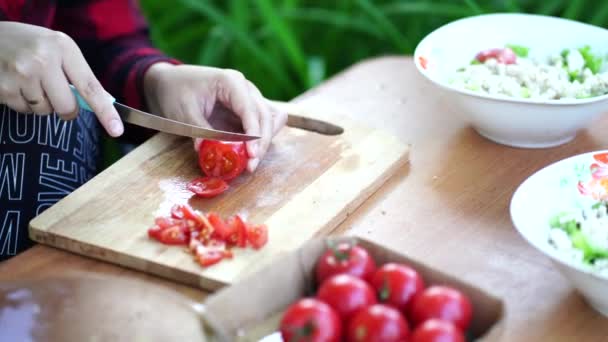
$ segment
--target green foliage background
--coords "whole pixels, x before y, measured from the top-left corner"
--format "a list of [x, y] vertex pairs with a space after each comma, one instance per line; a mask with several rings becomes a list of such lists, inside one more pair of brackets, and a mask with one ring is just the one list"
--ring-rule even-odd
[[140, 0], [140, 4], [151, 26], [152, 38], [158, 47], [172, 56], [189, 63], [238, 69], [257, 85], [267, 97], [284, 100], [290, 99], [363, 58], [385, 54], [411, 54], [419, 41], [432, 30], [450, 21], [472, 15], [494, 12], [525, 12], [565, 17], [601, 26], [608, 26], [608, 1], [578, 0], [418, 0], [213, 0]]

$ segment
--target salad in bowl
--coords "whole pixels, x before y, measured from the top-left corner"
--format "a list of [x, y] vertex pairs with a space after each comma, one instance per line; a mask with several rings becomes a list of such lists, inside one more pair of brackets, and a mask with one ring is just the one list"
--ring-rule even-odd
[[579, 155], [562, 160], [546, 167], [537, 172], [524, 181], [514, 193], [510, 206], [511, 218], [518, 232], [532, 245], [551, 258], [562, 273], [596, 310], [608, 317], [608, 151], [598, 151]]

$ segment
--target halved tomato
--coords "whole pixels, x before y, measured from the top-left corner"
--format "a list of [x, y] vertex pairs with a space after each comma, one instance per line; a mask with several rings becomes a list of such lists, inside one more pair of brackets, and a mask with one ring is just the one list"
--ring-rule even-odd
[[189, 236], [190, 230], [184, 225], [174, 225], [176, 226], [169, 227], [159, 232], [158, 239], [161, 243], [172, 245], [187, 245], [189, 242]]
[[187, 189], [191, 191], [200, 197], [207, 198], [213, 197], [218, 195], [224, 192], [229, 188], [228, 184], [223, 179], [215, 177], [202, 177], [193, 180], [187, 184]]
[[246, 227], [247, 235], [247, 239], [251, 245], [255, 249], [259, 249], [263, 247], [267, 243], [268, 239], [268, 228], [264, 225], [253, 225], [247, 224]]
[[239, 215], [234, 215], [228, 222], [228, 226], [229, 232], [226, 241], [230, 246], [235, 246], [245, 248], [247, 244], [247, 230], [246, 225], [240, 217]]
[[218, 177], [224, 180], [230, 180], [235, 178], [243, 172], [247, 163], [248, 156], [247, 155], [245, 143], [234, 143], [209, 140], [204, 140], [201, 144], [199, 150], [199, 165], [203, 173], [210, 177]]

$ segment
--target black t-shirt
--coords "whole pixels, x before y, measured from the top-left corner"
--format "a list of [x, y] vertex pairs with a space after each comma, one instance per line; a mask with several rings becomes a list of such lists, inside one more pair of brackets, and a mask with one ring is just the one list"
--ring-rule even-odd
[[82, 110], [74, 121], [63, 121], [56, 114], [44, 116], [18, 113], [5, 106], [0, 104], [0, 261], [9, 258], [33, 245], [28, 236], [28, 227], [29, 221], [93, 177], [98, 170], [100, 133], [98, 121], [93, 113]]

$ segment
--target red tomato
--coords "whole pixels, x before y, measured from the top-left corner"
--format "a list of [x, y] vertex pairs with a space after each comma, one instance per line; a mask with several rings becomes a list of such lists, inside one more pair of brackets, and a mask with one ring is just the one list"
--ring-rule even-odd
[[256, 225], [246, 224], [247, 239], [251, 246], [255, 249], [259, 249], [263, 247], [267, 243], [268, 239], [268, 228], [264, 225]]
[[352, 342], [402, 342], [407, 341], [409, 334], [409, 328], [407, 322], [398, 310], [389, 306], [381, 304], [375, 304], [359, 311], [352, 319], [348, 325], [347, 336], [347, 341]]
[[461, 292], [455, 289], [445, 286], [431, 286], [418, 295], [414, 298], [411, 306], [410, 317], [416, 326], [431, 318], [436, 318], [452, 322], [465, 332], [468, 328], [471, 320], [472, 312], [472, 305], [469, 299]]
[[334, 275], [345, 273], [370, 281], [376, 269], [376, 265], [373, 259], [364, 248], [348, 243], [341, 243], [336, 246], [330, 247], [319, 259], [316, 266], [316, 275], [317, 283], [320, 284], [326, 279]]
[[245, 248], [247, 243], [247, 234], [246, 225], [238, 214], [234, 216], [228, 222], [228, 235], [226, 240], [229, 245], [238, 247]]
[[156, 218], [155, 219], [155, 224], [163, 230], [170, 227], [181, 224], [183, 220], [176, 219], [169, 217], [158, 217]]
[[245, 144], [243, 143], [231, 143], [208, 140], [204, 140], [199, 149], [199, 165], [203, 173], [210, 177], [218, 177], [224, 180], [231, 180], [241, 174], [245, 168], [248, 159]]
[[488, 59], [492, 58], [496, 59], [498, 63], [508, 64], [512, 64], [516, 63], [516, 54], [509, 48], [494, 48], [479, 52], [476, 56], [476, 59], [480, 62], [484, 62]]
[[185, 205], [179, 204], [175, 204], [171, 209], [171, 217], [175, 218], [176, 219], [183, 219], [184, 217], [184, 209]]
[[312, 298], [306, 298], [300, 300], [288, 307], [282, 318], [280, 325], [280, 330], [283, 341], [288, 342], [338, 342], [341, 340], [342, 330], [340, 319], [335, 311], [330, 306], [323, 302]]
[[377, 270], [373, 277], [372, 284], [378, 295], [379, 301], [393, 306], [405, 313], [413, 298], [424, 290], [424, 283], [422, 278], [417, 271], [407, 265], [394, 263], [387, 263]]
[[210, 266], [219, 263], [225, 256], [225, 252], [219, 249], [211, 248], [206, 247], [201, 245], [201, 246], [197, 247], [196, 252], [196, 258], [200, 265], [204, 267]]
[[152, 238], [158, 239], [159, 236], [161, 231], [164, 229], [157, 225], [155, 225], [148, 229], [148, 235], [151, 239]]
[[593, 158], [597, 161], [603, 164], [608, 164], [608, 153], [599, 153], [601, 154], [597, 154], [593, 155]]
[[177, 225], [170, 227], [166, 228], [159, 232], [157, 239], [161, 242], [165, 244], [174, 245], [187, 245], [189, 242], [189, 235], [190, 231], [186, 226], [182, 224], [183, 225]]
[[466, 342], [465, 336], [460, 329], [450, 322], [437, 319], [431, 319], [424, 322], [413, 331], [411, 342]]
[[195, 194], [200, 197], [207, 198], [213, 197], [218, 195], [226, 191], [229, 187], [225, 181], [220, 178], [210, 177], [202, 177], [193, 180], [187, 184], [187, 189]]
[[345, 274], [341, 274], [330, 277], [321, 284], [316, 297], [325, 302], [335, 309], [345, 324], [358, 310], [377, 303], [376, 297], [374, 292], [370, 285], [361, 279], [351, 275]]
[[217, 239], [226, 241], [230, 233], [229, 227], [227, 223], [217, 214], [212, 212], [212, 213], [207, 214], [207, 218], [209, 222], [214, 228], [213, 237]]

